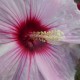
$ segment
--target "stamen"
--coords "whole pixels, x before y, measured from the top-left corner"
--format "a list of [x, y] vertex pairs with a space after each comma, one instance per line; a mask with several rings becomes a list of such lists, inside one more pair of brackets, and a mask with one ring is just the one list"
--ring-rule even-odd
[[60, 40], [64, 39], [64, 33], [60, 30], [55, 29], [53, 30], [45, 32], [47, 31], [34, 32], [31, 32], [30, 36], [34, 41], [36, 39], [41, 41], [44, 42], [48, 42], [52, 41], [50, 42], [54, 41], [52, 42], [57, 41], [62, 41]]

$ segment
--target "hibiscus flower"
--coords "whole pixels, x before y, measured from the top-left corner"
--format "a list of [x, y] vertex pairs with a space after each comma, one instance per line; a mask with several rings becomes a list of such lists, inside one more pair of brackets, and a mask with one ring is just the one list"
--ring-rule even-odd
[[80, 34], [79, 36], [80, 28], [79, 30], [80, 24], [79, 25], [80, 17], [80, 13], [77, 9], [75, 3], [71, 0], [0, 0], [0, 45], [1, 43], [0, 50], [0, 80], [74, 80], [75, 70], [75, 62], [71, 55], [71, 51], [69, 47], [67, 46], [70, 42], [70, 44], [79, 44], [80, 42]]

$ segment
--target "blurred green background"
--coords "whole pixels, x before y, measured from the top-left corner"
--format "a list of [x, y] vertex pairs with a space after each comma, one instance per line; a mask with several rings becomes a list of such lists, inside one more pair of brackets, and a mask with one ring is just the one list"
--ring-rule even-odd
[[77, 3], [80, 2], [80, 0], [73, 0]]

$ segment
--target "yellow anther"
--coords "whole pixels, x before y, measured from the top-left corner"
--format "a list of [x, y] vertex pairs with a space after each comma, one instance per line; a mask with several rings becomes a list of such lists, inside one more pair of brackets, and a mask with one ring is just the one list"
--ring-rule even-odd
[[54, 30], [51, 30], [51, 34], [54, 34]]
[[50, 41], [59, 41], [63, 39], [64, 37], [64, 33], [60, 30], [55, 29], [47, 32], [46, 31], [34, 32], [31, 34], [33, 38], [34, 36], [36, 40], [37, 39], [43, 42]]
[[64, 35], [64, 33], [62, 31], [58, 30], [57, 31], [56, 35], [59, 36]]
[[39, 30], [38, 32], [36, 32], [37, 35], [41, 35], [40, 34]]
[[46, 31], [44, 31], [45, 36], [46, 35]]
[[37, 33], [34, 31], [30, 33], [35, 34]]
[[48, 36], [52, 34], [51, 31], [48, 31], [46, 35]]
[[42, 39], [42, 42], [46, 42], [46, 40], [44, 39]]
[[42, 38], [38, 38], [38, 40], [42, 42], [46, 42], [46, 40]]
[[40, 34], [43, 34], [43, 31], [40, 31]]

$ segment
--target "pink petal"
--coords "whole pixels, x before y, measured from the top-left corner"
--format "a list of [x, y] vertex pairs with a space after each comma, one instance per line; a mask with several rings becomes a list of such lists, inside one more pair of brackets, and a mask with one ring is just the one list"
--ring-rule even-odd
[[51, 47], [51, 46], [47, 49], [49, 50], [45, 50], [45, 54], [40, 55], [36, 55], [36, 61], [39, 69], [44, 76], [46, 80], [74, 80], [75, 68], [74, 63], [71, 57], [70, 52], [70, 51], [67, 47], [57, 46]]
[[[16, 51], [18, 51], [16, 45], [15, 47], [15, 43], [7, 43], [9, 44], [1, 45], [0, 48], [0, 78], [1, 80], [5, 79], [3, 80], [7, 80], [8, 77], [8, 80], [12, 80], [11, 79], [13, 77], [13, 73], [15, 73], [16, 67], [18, 64], [17, 63], [19, 62], [16, 62], [18, 58], [17, 54], [18, 56], [18, 52]], [[17, 52], [17, 53], [16, 54], [16, 52]], [[16, 59], [16, 57], [17, 57], [17, 58]], [[16, 64], [15, 65], [15, 63], [16, 63]], [[1, 78], [2, 78], [2, 79], [1, 79]], [[10, 78], [10, 79], [9, 79], [9, 78]]]
[[60, 80], [64, 80], [68, 79], [69, 80], [73, 80], [72, 78], [74, 77], [75, 71], [75, 65], [70, 54], [70, 52], [69, 48], [62, 46], [56, 46], [52, 47], [51, 45], [49, 46], [48, 46], [46, 50], [44, 49], [45, 51], [46, 52], [40, 55], [38, 54], [31, 58], [28, 56], [23, 55], [20, 53], [24, 52], [18, 48], [15, 47], [8, 52], [7, 54], [3, 55], [0, 59], [0, 75], [3, 76], [4, 80], [8, 79], [9, 80], [9, 79], [12, 80], [10, 79], [15, 80], [26, 80], [24, 79], [29, 80], [29, 79], [31, 80], [35, 79], [36, 80], [54, 80], [52, 79]]
[[65, 38], [61, 41], [69, 43], [80, 44], [80, 12], [77, 8], [75, 3], [73, 2], [75, 1], [70, 0], [66, 3], [68, 4], [65, 3], [66, 6], [64, 6], [65, 8], [64, 12], [64, 16], [62, 17], [63, 19], [64, 24], [63, 25], [61, 21], [61, 25], [56, 28], [59, 29], [62, 31], [63, 31], [63, 32], [65, 36]]
[[21, 54], [22, 52], [19, 48], [15, 48], [15, 47], [9, 51], [8, 52], [8, 53], [0, 57], [0, 80], [2, 77], [2, 80], [4, 79], [5, 80], [45, 80], [43, 75], [42, 75], [40, 70], [38, 68], [34, 57], [32, 58], [29, 57], [31, 56], [25, 56]]

